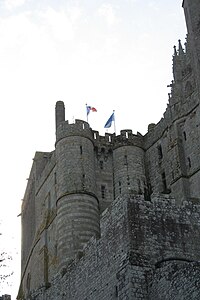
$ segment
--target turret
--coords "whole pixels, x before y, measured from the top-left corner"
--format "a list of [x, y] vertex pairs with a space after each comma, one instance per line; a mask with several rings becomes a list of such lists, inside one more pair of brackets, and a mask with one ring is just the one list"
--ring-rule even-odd
[[183, 70], [185, 69], [186, 63], [186, 58], [185, 53], [183, 49], [181, 41], [179, 39], [178, 44], [178, 52], [175, 45], [174, 47], [173, 64], [173, 71], [174, 79], [176, 82], [180, 82], [182, 80], [183, 74]]
[[179, 50], [179, 55], [182, 60], [184, 60], [185, 55], [182, 45], [180, 38], [178, 41], [179, 48], [178, 52]]
[[143, 136], [139, 135], [133, 135], [131, 130], [122, 130], [120, 135], [115, 138], [115, 144], [113, 152], [113, 162], [114, 184], [114, 189], [115, 197], [123, 196], [124, 194], [128, 194], [132, 195], [141, 194], [145, 195], [147, 191], [146, 176], [145, 177], [144, 159]]
[[92, 236], [99, 236], [99, 206], [96, 194], [95, 168], [94, 165], [94, 154], [93, 135], [88, 123], [76, 119], [74, 124], [69, 124], [68, 121], [63, 122], [57, 127], [56, 152], [56, 161], [57, 171], [56, 175], [57, 189], [57, 219], [58, 241], [58, 251], [59, 267], [60, 271], [68, 265], [76, 256], [80, 254], [84, 246]]

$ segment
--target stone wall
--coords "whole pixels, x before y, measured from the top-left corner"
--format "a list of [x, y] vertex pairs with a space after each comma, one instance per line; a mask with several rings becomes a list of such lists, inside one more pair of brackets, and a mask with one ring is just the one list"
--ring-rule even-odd
[[173, 62], [173, 79], [170, 86], [169, 102], [161, 120], [156, 124], [150, 124], [147, 134], [143, 136], [139, 133], [133, 135], [132, 130], [121, 130], [120, 134], [107, 134], [100, 136], [98, 132], [92, 130], [87, 122], [79, 120], [72, 124], [65, 120], [64, 102], [58, 101], [56, 107], [56, 135], [55, 152], [36, 152], [29, 178], [22, 206], [22, 279], [18, 299], [33, 299], [40, 300], [67, 299], [71, 300], [154, 299], [199, 299], [199, 277], [200, 243], [199, 239], [200, 229], [200, 184], [200, 121], [200, 29], [200, 0], [184, 0], [183, 3], [189, 35], [184, 50], [179, 40], [178, 48], [174, 47]]
[[76, 258], [71, 265], [68, 266], [63, 274], [57, 275], [48, 289], [42, 288], [35, 291], [31, 296], [36, 300], [41, 300], [46, 299], [51, 300], [55, 299], [59, 300], [63, 299], [76, 300], [145, 299], [198, 299], [200, 292], [199, 288], [200, 282], [200, 256], [199, 251], [200, 247], [200, 243], [198, 239], [200, 232], [200, 206], [186, 203], [181, 207], [176, 206], [174, 200], [168, 197], [164, 197], [160, 199], [155, 196], [151, 203], [146, 201], [141, 197], [135, 197], [132, 199], [119, 199], [113, 203], [111, 207], [104, 212], [101, 222], [101, 238], [97, 240], [93, 237], [85, 248], [82, 258]]
[[181, 261], [175, 260], [173, 261], [164, 262], [161, 266], [160, 264], [156, 270], [155, 269], [154, 275], [151, 282], [149, 286], [149, 299], [152, 300], [187, 300], [189, 299], [196, 300], [200, 298], [200, 262]]

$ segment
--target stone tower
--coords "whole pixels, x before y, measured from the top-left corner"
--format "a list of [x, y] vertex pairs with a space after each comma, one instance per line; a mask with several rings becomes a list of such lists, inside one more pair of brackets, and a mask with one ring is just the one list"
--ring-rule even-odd
[[115, 198], [122, 195], [131, 194], [145, 194], [146, 186], [146, 182], [144, 158], [144, 151], [143, 140], [142, 136], [138, 135], [134, 135], [131, 130], [122, 130], [120, 135], [115, 138], [113, 154], [113, 163], [114, 185], [114, 192]]
[[135, 134], [129, 129], [121, 130], [119, 135], [105, 133], [105, 136], [100, 136], [98, 131], [92, 130], [87, 122], [78, 120], [71, 124], [65, 120], [65, 107], [62, 101], [57, 101], [55, 111], [56, 135], [55, 149], [51, 152], [36, 152], [27, 185], [22, 206], [22, 257], [21, 280], [18, 299], [53, 300], [75, 300], [148, 299], [177, 300], [200, 299], [200, 222], [200, 92], [200, 0], [185, 0], [183, 3], [188, 31], [187, 39], [184, 46], [179, 39], [178, 46], [174, 46], [173, 61], [173, 80], [169, 86], [171, 89], [166, 110], [159, 122], [148, 126], [148, 131], [144, 136], [139, 133]]
[[56, 145], [55, 149], [57, 170], [56, 172], [57, 192], [57, 218], [58, 258], [60, 267], [60, 270], [70, 262], [83, 249], [83, 245], [93, 236], [99, 236], [99, 209], [98, 200], [95, 192], [96, 188], [95, 181], [94, 153], [93, 138], [92, 131], [87, 122], [76, 120], [75, 124], [68, 124], [68, 122], [64, 120], [64, 105], [60, 100], [56, 105]]

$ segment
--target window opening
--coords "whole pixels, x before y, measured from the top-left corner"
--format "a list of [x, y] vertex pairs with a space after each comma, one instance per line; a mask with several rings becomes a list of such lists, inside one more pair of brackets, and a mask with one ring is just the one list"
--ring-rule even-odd
[[187, 138], [186, 136], [186, 132], [184, 130], [183, 134], [185, 142]]
[[160, 145], [157, 147], [158, 151], [158, 155], [159, 159], [162, 159], [163, 157], [162, 146]]
[[125, 155], [124, 158], [124, 165], [128, 165], [127, 155]]
[[130, 185], [130, 179], [128, 174], [127, 179], [127, 185]]
[[167, 185], [165, 172], [162, 173], [162, 179], [163, 187], [164, 193], [167, 189]]
[[186, 158], [188, 159], [188, 163], [190, 169], [191, 167], [191, 161], [190, 157]]
[[100, 161], [100, 169], [103, 169], [103, 161]]
[[102, 185], [101, 188], [101, 195], [102, 199], [105, 199], [105, 185]]

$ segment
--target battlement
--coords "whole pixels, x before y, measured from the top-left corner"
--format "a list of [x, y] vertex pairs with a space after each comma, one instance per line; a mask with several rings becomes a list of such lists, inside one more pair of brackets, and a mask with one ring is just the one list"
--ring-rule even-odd
[[127, 130], [122, 130], [120, 131], [120, 135], [116, 135], [115, 133], [111, 134], [105, 133], [105, 136], [100, 136], [98, 131], [93, 131], [93, 136], [94, 142], [97, 147], [106, 146], [110, 147], [113, 149], [115, 149], [122, 146], [134, 146], [139, 147], [143, 149], [143, 145], [144, 139], [142, 135], [138, 132], [137, 134], [133, 134], [132, 131], [133, 130], [125, 129]]
[[142, 135], [139, 133], [136, 135], [132, 133], [132, 130], [121, 130], [120, 133], [120, 135], [114, 137], [114, 148], [117, 148], [123, 146], [134, 146], [139, 147], [143, 149], [143, 144], [144, 140]]
[[67, 137], [72, 136], [80, 136], [88, 138], [92, 140], [93, 140], [93, 135], [92, 130], [87, 122], [82, 120], [76, 119], [75, 122], [70, 124], [68, 121], [62, 122], [58, 125], [56, 132], [56, 143], [60, 140]]
[[52, 300], [73, 299], [101, 300], [114, 299], [169, 299], [173, 300], [200, 299], [200, 242], [199, 238], [200, 230], [200, 160], [200, 104], [200, 29], [199, 0], [183, 0], [188, 30], [187, 42], [184, 50], [180, 40], [174, 49], [173, 60], [173, 80], [168, 87], [171, 88], [167, 106], [163, 116], [157, 124], [149, 124], [148, 131], [144, 136], [138, 132], [134, 134], [130, 129], [121, 130], [119, 135], [106, 133], [102, 137], [98, 131], [92, 130], [88, 122], [77, 119], [73, 124], [65, 120], [65, 107], [63, 101], [56, 101], [56, 137], [55, 150], [51, 152], [36, 152], [29, 178], [22, 206], [22, 277], [18, 299]]
[[56, 137], [56, 143], [60, 140], [67, 137], [72, 136], [80, 136], [88, 138], [93, 141], [96, 145], [109, 145], [113, 147], [113, 148], [117, 148], [123, 146], [136, 146], [142, 148], [143, 148], [143, 144], [144, 140], [142, 135], [138, 132], [137, 134], [133, 134], [132, 130], [128, 129], [122, 130], [120, 131], [120, 135], [112, 134], [105, 133], [105, 136], [101, 136], [98, 131], [92, 130], [87, 122], [82, 120], [76, 119], [74, 123], [69, 123], [69, 121], [65, 121], [60, 123], [57, 128]]
[[96, 144], [100, 144], [104, 145], [102, 144], [108, 145], [113, 143], [115, 135], [115, 133], [113, 134], [105, 133], [105, 136], [103, 136], [99, 135], [99, 132], [94, 130], [93, 131], [93, 136], [95, 143]]

